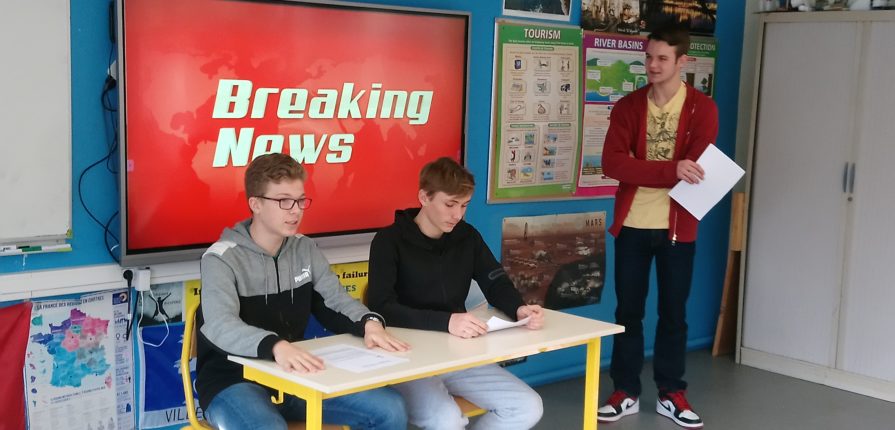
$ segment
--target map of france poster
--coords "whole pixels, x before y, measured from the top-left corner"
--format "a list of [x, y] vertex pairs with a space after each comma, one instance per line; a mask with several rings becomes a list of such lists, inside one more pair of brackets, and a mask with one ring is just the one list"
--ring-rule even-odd
[[116, 337], [119, 333], [119, 323], [115, 315], [126, 315], [129, 303], [126, 291], [112, 292], [108, 291], [69, 299], [35, 301], [32, 308], [30, 332], [25, 359], [26, 412], [30, 429], [59, 428], [93, 430], [104, 430], [134, 428], [125, 418], [132, 416], [133, 407], [122, 410], [118, 386], [122, 384], [121, 365], [129, 366], [132, 362], [120, 363], [122, 358], [116, 349]]

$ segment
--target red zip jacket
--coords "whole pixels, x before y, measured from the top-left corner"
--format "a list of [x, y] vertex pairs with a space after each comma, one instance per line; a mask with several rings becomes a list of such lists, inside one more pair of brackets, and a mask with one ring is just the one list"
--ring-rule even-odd
[[[638, 187], [671, 188], [679, 181], [676, 174], [677, 162], [682, 159], [697, 160], [710, 143], [716, 140], [718, 129], [718, 117], [717, 108], [713, 100], [687, 84], [687, 94], [680, 116], [675, 147], [672, 161], [646, 161], [647, 97], [651, 84], [620, 99], [612, 109], [610, 126], [605, 141], [602, 157], [602, 166], [606, 175], [620, 182], [616, 197], [613, 223], [608, 231], [617, 237], [628, 214]], [[691, 242], [696, 240], [698, 220], [672, 199], [669, 217], [669, 237], [672, 241]]]

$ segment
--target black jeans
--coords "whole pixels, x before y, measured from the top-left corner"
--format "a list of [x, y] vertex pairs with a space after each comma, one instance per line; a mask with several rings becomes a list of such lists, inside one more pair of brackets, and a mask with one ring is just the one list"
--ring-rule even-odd
[[642, 389], [640, 378], [644, 357], [643, 321], [649, 285], [650, 267], [655, 257], [658, 286], [658, 319], [654, 351], [654, 379], [659, 391], [686, 389], [687, 385], [684, 379], [686, 342], [687, 338], [686, 303], [690, 292], [695, 251], [695, 242], [672, 244], [668, 237], [668, 229], [640, 229], [623, 227], [615, 241], [615, 287], [618, 303], [616, 311], [616, 323], [625, 327], [625, 333], [615, 335], [610, 374], [616, 389], [625, 390], [629, 395], [639, 396]]

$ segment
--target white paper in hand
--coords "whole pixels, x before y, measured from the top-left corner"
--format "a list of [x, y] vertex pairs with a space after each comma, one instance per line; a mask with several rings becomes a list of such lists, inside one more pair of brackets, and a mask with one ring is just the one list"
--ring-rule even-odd
[[744, 170], [715, 146], [710, 144], [696, 162], [704, 169], [704, 180], [697, 184], [690, 184], [682, 180], [669, 191], [669, 196], [690, 212], [696, 219], [701, 220], [739, 180], [745, 174]]
[[488, 327], [487, 331], [490, 332], [523, 325], [527, 324], [531, 317], [527, 317], [523, 319], [516, 322], [512, 322], [499, 318], [493, 315], [487, 322]]

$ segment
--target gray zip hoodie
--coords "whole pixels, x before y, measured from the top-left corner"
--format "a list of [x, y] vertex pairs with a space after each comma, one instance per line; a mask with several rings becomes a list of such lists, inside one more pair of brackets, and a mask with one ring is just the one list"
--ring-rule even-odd
[[235, 383], [243, 382], [241, 366], [227, 360], [227, 354], [273, 359], [272, 347], [282, 339], [292, 342], [302, 340], [311, 313], [328, 329], [335, 332], [363, 336], [363, 324], [367, 316], [381, 317], [347, 294], [325, 258], [310, 238], [300, 235], [286, 237], [277, 255], [271, 257], [253, 241], [249, 234], [250, 218], [223, 232], [220, 239], [208, 249], [201, 259], [201, 304], [197, 317], [198, 337], [197, 389], [203, 408], [207, 406], [218, 392]]

